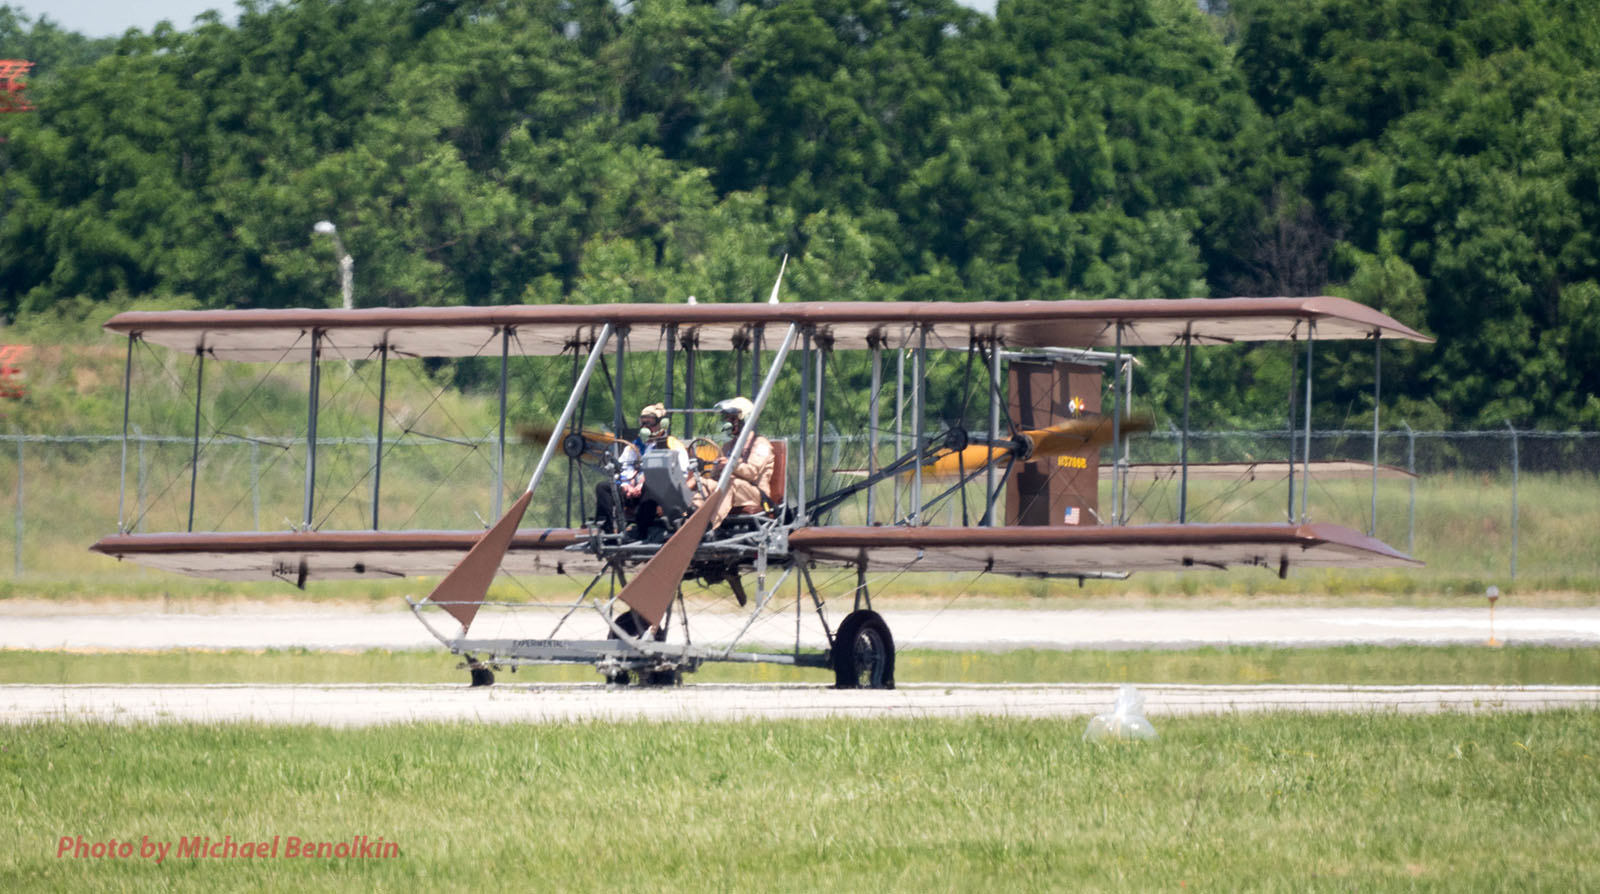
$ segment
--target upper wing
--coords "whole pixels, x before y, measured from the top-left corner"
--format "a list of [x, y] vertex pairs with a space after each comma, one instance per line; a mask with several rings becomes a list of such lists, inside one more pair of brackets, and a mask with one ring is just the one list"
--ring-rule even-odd
[[632, 350], [664, 349], [666, 327], [675, 327], [679, 341], [707, 350], [745, 349], [761, 326], [772, 332], [794, 322], [813, 329], [816, 338], [839, 350], [905, 346], [915, 332], [926, 331], [929, 346], [964, 349], [976, 338], [997, 338], [1011, 349], [1052, 346], [1102, 347], [1177, 344], [1186, 336], [1201, 344], [1302, 339], [1313, 322], [1317, 339], [1430, 339], [1372, 308], [1338, 297], [985, 302], [830, 302], [774, 304], [672, 304], [547, 305], [386, 308], [124, 312], [105, 323], [108, 330], [190, 354], [203, 352], [222, 359], [271, 362], [309, 359], [314, 340], [322, 357], [356, 359], [386, 350], [393, 356], [499, 356], [502, 350], [517, 356], [562, 354], [587, 341], [604, 323], [633, 329]]
[[[104, 537], [90, 548], [96, 552], [163, 570], [222, 580], [254, 580], [281, 578], [300, 585], [309, 580], [436, 576], [448, 573], [483, 535], [481, 531], [410, 531], [314, 532], [287, 532], [126, 534]], [[587, 535], [585, 531], [571, 529], [521, 530], [514, 536], [500, 568], [512, 574], [565, 573], [591, 576], [601, 566], [589, 555], [564, 549]]]
[[1263, 566], [1282, 573], [1290, 567], [1417, 567], [1424, 564], [1376, 540], [1341, 526], [1329, 524], [1184, 524], [1180, 525], [992, 527], [816, 527], [795, 531], [789, 538], [790, 548], [816, 559], [888, 569], [949, 572], [986, 571], [1015, 575], [1071, 575], [1110, 571], [1178, 571], [1199, 567]]

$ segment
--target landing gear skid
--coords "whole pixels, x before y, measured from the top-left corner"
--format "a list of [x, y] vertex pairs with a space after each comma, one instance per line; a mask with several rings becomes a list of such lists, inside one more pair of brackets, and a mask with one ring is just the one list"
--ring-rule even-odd
[[857, 610], [846, 616], [840, 625], [834, 638], [831, 658], [836, 677], [836, 689], [870, 688], [875, 689], [894, 689], [894, 642], [888, 626], [876, 612], [869, 610]]

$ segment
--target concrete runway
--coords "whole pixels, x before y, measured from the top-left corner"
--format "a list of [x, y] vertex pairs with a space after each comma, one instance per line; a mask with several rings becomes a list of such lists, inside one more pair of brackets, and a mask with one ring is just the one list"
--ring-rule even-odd
[[[910, 684], [895, 690], [842, 691], [811, 684], [764, 685], [698, 684], [671, 689], [609, 687], [598, 684], [503, 685], [475, 690], [457, 685], [212, 685], [208, 686], [0, 685], [0, 723], [13, 724], [52, 720], [125, 723], [200, 722], [248, 722], [354, 727], [407, 722], [704, 721], [843, 717], [904, 718], [990, 716], [1079, 719], [1112, 710], [1117, 685], [1000, 685]], [[1324, 713], [1401, 713], [1534, 711], [1561, 708], [1600, 709], [1600, 686], [1231, 686], [1155, 685], [1140, 688], [1150, 718], [1179, 715], [1239, 713], [1278, 710]]]

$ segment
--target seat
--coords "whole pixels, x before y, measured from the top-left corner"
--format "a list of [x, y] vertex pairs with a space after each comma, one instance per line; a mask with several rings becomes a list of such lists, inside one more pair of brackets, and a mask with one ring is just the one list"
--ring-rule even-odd
[[783, 505], [786, 497], [787, 471], [787, 440], [775, 439], [771, 441], [774, 454], [774, 463], [771, 487], [772, 493], [768, 495], [775, 514]]

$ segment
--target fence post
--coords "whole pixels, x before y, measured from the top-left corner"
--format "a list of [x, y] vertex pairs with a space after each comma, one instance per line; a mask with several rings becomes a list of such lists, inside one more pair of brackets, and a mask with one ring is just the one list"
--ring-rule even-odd
[[1519, 472], [1519, 451], [1518, 432], [1508, 419], [1506, 427], [1510, 430], [1512, 471], [1511, 520], [1511, 535], [1510, 578], [1514, 584], [1517, 575], [1518, 531], [1519, 508], [1518, 504]]

